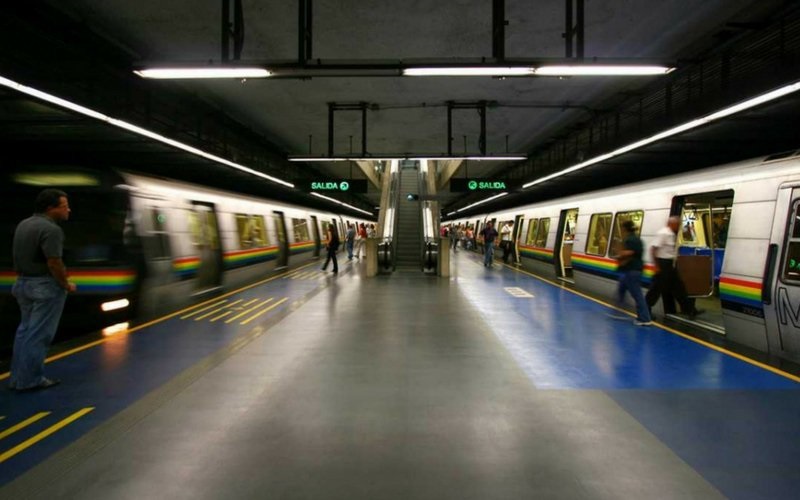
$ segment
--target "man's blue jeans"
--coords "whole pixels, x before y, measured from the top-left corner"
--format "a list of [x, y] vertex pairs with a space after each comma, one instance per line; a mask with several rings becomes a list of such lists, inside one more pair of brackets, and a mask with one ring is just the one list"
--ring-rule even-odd
[[493, 260], [494, 246], [494, 242], [485, 242], [484, 245], [484, 265], [488, 267], [492, 265]]
[[61, 288], [53, 277], [19, 277], [11, 290], [20, 307], [21, 313], [21, 321], [15, 335], [11, 367], [10, 388], [25, 389], [37, 386], [44, 381], [44, 361], [49, 347], [56, 332], [68, 292]]
[[647, 322], [651, 321], [648, 307], [640, 285], [641, 271], [628, 270], [621, 273], [618, 283], [617, 296], [617, 302], [620, 307], [623, 306], [626, 289], [631, 295], [636, 303], [637, 320], [641, 322]]

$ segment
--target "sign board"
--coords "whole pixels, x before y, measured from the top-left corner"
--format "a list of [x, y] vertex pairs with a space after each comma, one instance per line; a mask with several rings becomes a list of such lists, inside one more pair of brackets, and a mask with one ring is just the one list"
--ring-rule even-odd
[[316, 180], [308, 182], [306, 186], [308, 192], [317, 192], [322, 194], [327, 193], [354, 193], [363, 194], [367, 193], [367, 179], [347, 180], [337, 180], [325, 179], [323, 180]]
[[455, 179], [450, 179], [450, 192], [499, 192], [516, 190], [517, 186], [516, 183], [498, 179], [480, 179], [457, 178]]

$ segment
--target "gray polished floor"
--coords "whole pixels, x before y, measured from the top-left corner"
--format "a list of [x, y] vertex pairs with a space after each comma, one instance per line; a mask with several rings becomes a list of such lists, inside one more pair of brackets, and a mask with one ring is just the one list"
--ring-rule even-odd
[[[460, 499], [577, 498], [718, 498], [717, 491], [601, 391], [537, 390], [461, 294], [456, 281], [407, 274], [365, 280], [355, 274], [342, 274], [303, 306], [130, 425], [36, 493], [43, 498], [189, 498]], [[44, 462], [37, 472], [60, 465]]]

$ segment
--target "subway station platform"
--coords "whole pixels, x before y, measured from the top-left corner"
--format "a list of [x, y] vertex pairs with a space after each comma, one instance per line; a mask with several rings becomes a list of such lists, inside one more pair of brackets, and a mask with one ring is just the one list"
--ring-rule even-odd
[[800, 402], [800, 379], [658, 326], [641, 327], [607, 316], [608, 306], [509, 267], [484, 268], [479, 256], [463, 252], [454, 255], [450, 279], [404, 273], [365, 279], [362, 263], [343, 263], [339, 276], [318, 271], [318, 262], [274, 276], [260, 283], [49, 361], [47, 374], [63, 379], [61, 386], [35, 393], [0, 392], [0, 498], [382, 498], [518, 499], [523, 498], [790, 498], [800, 492], [800, 441], [796, 440]]

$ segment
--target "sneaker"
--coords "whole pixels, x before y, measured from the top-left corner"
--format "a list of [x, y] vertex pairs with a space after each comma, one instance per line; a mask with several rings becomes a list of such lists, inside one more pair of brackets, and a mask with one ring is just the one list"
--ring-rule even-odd
[[628, 316], [618, 312], [612, 311], [605, 312], [606, 316], [613, 319], [617, 319], [621, 320], [628, 319]]
[[23, 389], [17, 389], [21, 392], [26, 391], [33, 391], [46, 389], [58, 385], [61, 381], [58, 379], [52, 379], [44, 378], [38, 385], [31, 387]]
[[652, 321], [644, 321], [634, 320], [633, 323], [637, 326], [650, 326], [653, 324]]

